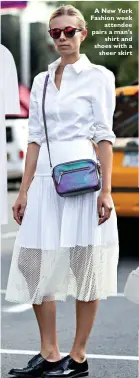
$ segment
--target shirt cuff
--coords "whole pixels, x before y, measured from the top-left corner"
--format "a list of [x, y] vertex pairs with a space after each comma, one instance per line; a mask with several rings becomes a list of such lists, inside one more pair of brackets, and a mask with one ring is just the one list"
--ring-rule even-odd
[[101, 141], [105, 140], [111, 142], [113, 146], [115, 143], [116, 138], [115, 134], [111, 135], [110, 136], [108, 135], [94, 136], [93, 139], [96, 144], [97, 144]]
[[28, 144], [35, 142], [36, 143], [41, 146], [42, 142], [41, 141], [38, 137], [31, 137], [33, 138], [28, 138]]

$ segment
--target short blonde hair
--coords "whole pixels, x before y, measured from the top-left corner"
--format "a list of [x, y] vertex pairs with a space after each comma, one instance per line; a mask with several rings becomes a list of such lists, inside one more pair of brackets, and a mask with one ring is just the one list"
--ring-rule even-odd
[[50, 24], [51, 20], [59, 16], [63, 15], [76, 16], [79, 22], [79, 27], [86, 28], [87, 28], [87, 22], [85, 20], [83, 15], [80, 11], [80, 10], [69, 4], [64, 5], [64, 4], [59, 7], [55, 9], [55, 10], [52, 14], [49, 20], [49, 26], [50, 28]]

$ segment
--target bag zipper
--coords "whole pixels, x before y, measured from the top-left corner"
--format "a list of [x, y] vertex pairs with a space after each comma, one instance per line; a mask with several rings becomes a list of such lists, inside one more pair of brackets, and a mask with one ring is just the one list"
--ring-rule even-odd
[[59, 185], [62, 175], [62, 174], [67, 173], [73, 172], [72, 173], [77, 171], [86, 170], [90, 169], [90, 167], [84, 167], [86, 168], [81, 168], [67, 171], [61, 171], [60, 174], [58, 182]]

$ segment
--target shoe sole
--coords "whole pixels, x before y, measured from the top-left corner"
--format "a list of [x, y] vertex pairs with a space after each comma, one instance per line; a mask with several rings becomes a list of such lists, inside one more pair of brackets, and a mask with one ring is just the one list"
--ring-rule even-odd
[[[36, 376], [30, 375], [25, 375], [21, 374], [17, 373], [19, 374], [10, 374], [11, 376], [11, 378], [23, 378], [21, 377], [26, 378], [38, 378], [38, 376], [34, 377]], [[40, 377], [41, 377], [41, 376], [40, 375]]]
[[82, 377], [90, 375], [89, 374], [89, 372], [85, 372], [83, 373], [79, 373], [71, 377], [71, 378], [74, 377], [72, 378], [77, 377]]
[[[83, 377], [90, 375], [89, 374], [88, 370], [87, 372], [78, 373], [74, 375], [70, 376], [72, 375], [67, 375], [67, 377], [68, 377], [71, 378], [69, 377], [73, 378], [80, 377], [78, 378]], [[58, 378], [62, 376], [60, 375], [56, 375], [58, 376], [53, 376], [53, 378]], [[46, 378], [49, 377], [50, 378], [50, 376], [47, 376], [47, 372], [45, 375]], [[37, 377], [40, 378], [42, 377]], [[64, 375], [63, 376], [64, 378]]]
[[[32, 375], [22, 374], [22, 373], [20, 374], [10, 374], [14, 377], [12, 378], [16, 377], [14, 378], [22, 378], [20, 377], [27, 378], [41, 378], [41, 376], [36, 376], [36, 377]], [[70, 378], [83, 377], [90, 375], [89, 374], [88, 370], [87, 372], [79, 373], [76, 374], [72, 376], [69, 375], [69, 378], [72, 377]], [[60, 375], [58, 376], [53, 377], [55, 378], [61, 377]], [[47, 371], [45, 374], [46, 378], [47, 376]], [[49, 375], [48, 377], [50, 377]], [[68, 375], [67, 376], [68, 378]]]
[[11, 374], [11, 378], [41, 378], [41, 376], [37, 375], [36, 377], [32, 375], [28, 375], [18, 374], [19, 375], [15, 374]]
[[[38, 378], [39, 376], [40, 375], [32, 376], [34, 375], [29, 375], [21, 373], [16, 374], [12, 373], [14, 374], [10, 374], [11, 378]], [[39, 377], [41, 378], [41, 376]]]

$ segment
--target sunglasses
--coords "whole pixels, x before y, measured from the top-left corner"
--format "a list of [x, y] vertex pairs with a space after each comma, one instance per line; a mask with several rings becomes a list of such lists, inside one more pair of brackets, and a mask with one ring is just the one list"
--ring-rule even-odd
[[76, 31], [80, 31], [84, 29], [80, 28], [76, 28], [69, 26], [68, 26], [63, 29], [56, 28], [52, 29], [49, 29], [48, 31], [50, 35], [53, 39], [57, 39], [60, 38], [61, 34], [62, 30], [63, 31], [65, 36], [69, 38], [72, 38], [74, 36]]

